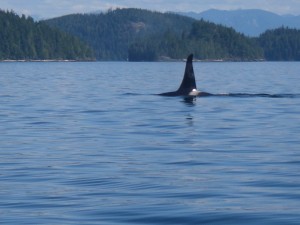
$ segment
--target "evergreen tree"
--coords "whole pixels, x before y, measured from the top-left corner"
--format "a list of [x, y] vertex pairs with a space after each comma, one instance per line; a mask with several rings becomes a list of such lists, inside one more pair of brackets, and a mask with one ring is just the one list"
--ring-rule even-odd
[[300, 30], [282, 27], [280, 28], [266, 31], [265, 33], [261, 34], [257, 41], [263, 47], [266, 60], [277, 61], [300, 61]]
[[78, 60], [88, 60], [93, 59], [93, 54], [91, 49], [85, 44], [77, 38], [71, 36], [57, 29], [51, 28], [43, 22], [34, 22], [31, 17], [26, 17], [25, 15], [19, 16], [12, 11], [10, 12], [0, 11], [0, 59], [25, 60], [61, 59]]
[[170, 13], [161, 13], [138, 9], [115, 9], [105, 13], [95, 14], [75, 14], [45, 21], [49, 25], [56, 27], [78, 37], [88, 43], [93, 49], [98, 60], [120, 60], [149, 61], [158, 60], [162, 58], [166, 58], [181, 59], [186, 57], [190, 52], [194, 53], [196, 58], [203, 59], [248, 60], [253, 60], [263, 58], [262, 50], [255, 41], [238, 33], [231, 28], [228, 28], [201, 20], [199, 21], [186, 17]]

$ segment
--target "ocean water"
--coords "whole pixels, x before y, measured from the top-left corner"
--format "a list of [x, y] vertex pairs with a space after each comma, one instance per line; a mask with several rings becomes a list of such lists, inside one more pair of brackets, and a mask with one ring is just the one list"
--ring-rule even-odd
[[214, 96], [198, 98], [191, 101], [180, 97], [163, 97], [156, 94], [177, 89], [181, 81], [185, 66], [183, 62], [154, 63], [104, 62], [0, 63], [0, 224], [205, 224], [209, 225], [240, 224], [288, 225], [300, 224], [300, 62], [220, 63], [194, 63], [198, 89], [215, 94]]

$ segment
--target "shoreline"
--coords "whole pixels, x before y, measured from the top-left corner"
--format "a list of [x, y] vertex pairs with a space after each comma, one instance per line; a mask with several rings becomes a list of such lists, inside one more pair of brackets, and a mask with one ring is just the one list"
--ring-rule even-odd
[[23, 59], [24, 60], [19, 60], [3, 59], [5, 60], [0, 60], [0, 62], [94, 62], [98, 60], [69, 60], [55, 59], [39, 60], [30, 60], [32, 59], [27, 60]]
[[[6, 59], [2, 59], [4, 60], [0, 60], [0, 62], [184, 62], [187, 60], [185, 59], [163, 59], [152, 61], [137, 61], [119, 60], [98, 60], [94, 59], [88, 60], [77, 60], [57, 59], [52, 59], [40, 60], [22, 59], [18, 60]], [[268, 61], [264, 59], [244, 60], [239, 60], [231, 59], [233, 60], [225, 59], [203, 59], [205, 60], [194, 59], [193, 62], [268, 62]]]

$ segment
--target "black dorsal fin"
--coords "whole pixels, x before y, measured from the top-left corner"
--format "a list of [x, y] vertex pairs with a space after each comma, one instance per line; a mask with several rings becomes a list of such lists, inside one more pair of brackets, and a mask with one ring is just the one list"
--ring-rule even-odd
[[181, 84], [178, 90], [176, 91], [180, 94], [184, 94], [183, 95], [190, 93], [193, 89], [197, 89], [196, 84], [194, 72], [193, 65], [193, 54], [190, 54], [187, 59], [184, 76]]
[[180, 86], [177, 91], [163, 93], [159, 95], [168, 96], [197, 96], [206, 95], [210, 93], [196, 91], [198, 90], [197, 89], [194, 72], [193, 65], [193, 54], [190, 54], [187, 59], [184, 76]]

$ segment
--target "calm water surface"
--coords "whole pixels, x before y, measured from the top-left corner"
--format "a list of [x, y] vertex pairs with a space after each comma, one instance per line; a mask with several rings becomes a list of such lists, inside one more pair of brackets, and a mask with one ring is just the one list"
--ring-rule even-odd
[[[190, 103], [179, 97], [161, 97], [153, 94], [176, 90], [181, 82], [185, 63], [132, 63], [97, 62], [93, 63], [0, 63], [0, 224], [210, 224], [300, 224], [300, 63], [194, 63], [198, 89], [216, 94], [229, 93], [247, 93], [251, 96], [218, 96], [199, 98]], [[280, 99], [255, 95], [260, 93], [281, 95]]]

